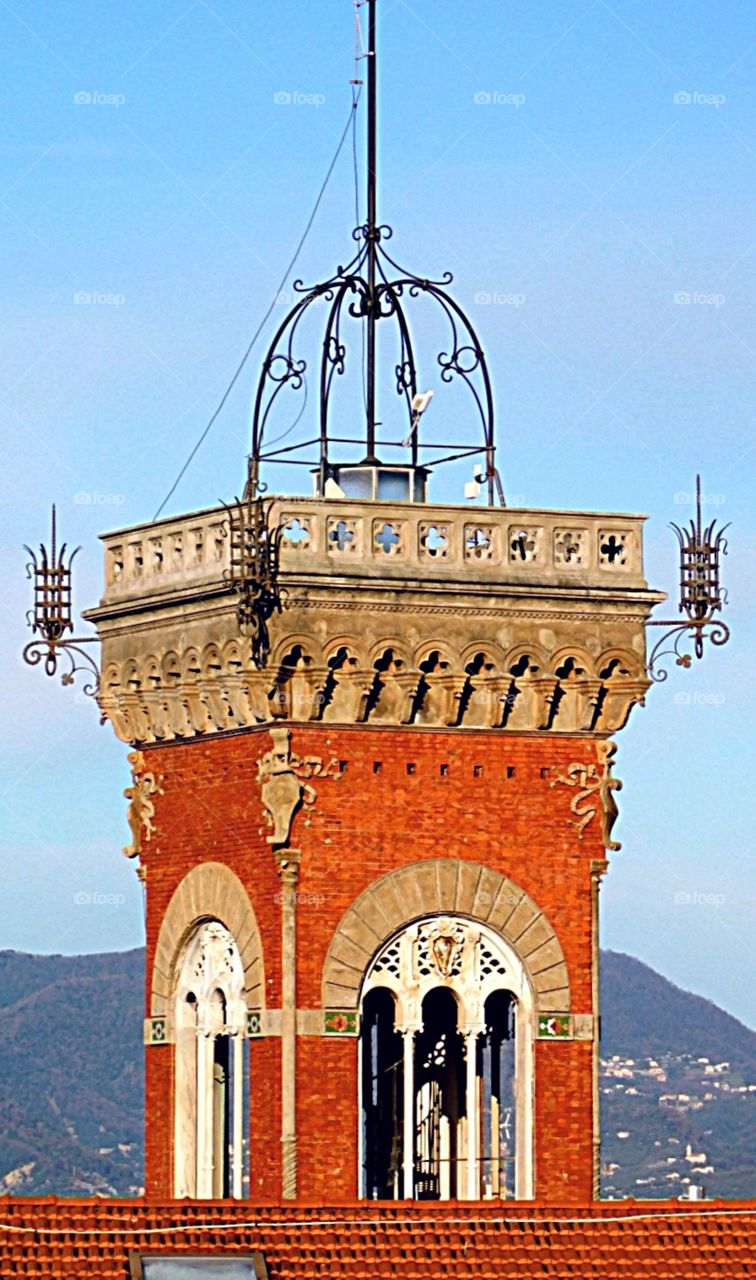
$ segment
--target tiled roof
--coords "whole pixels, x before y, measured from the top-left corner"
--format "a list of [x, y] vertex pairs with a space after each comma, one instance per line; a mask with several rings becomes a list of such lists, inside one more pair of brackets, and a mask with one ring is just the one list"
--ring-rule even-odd
[[0, 1277], [30, 1280], [128, 1280], [130, 1248], [152, 1253], [263, 1251], [272, 1280], [376, 1280], [389, 1277], [410, 1280], [604, 1280], [730, 1280], [756, 1276], [756, 1202], [615, 1202], [572, 1209], [526, 1204], [362, 1204], [332, 1208], [313, 1206], [257, 1207], [242, 1203], [28, 1199], [0, 1197]]

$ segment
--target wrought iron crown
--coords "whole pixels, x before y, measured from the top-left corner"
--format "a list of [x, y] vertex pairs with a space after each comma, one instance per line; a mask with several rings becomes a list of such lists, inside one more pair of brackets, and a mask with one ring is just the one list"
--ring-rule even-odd
[[680, 650], [684, 638], [692, 638], [695, 658], [702, 659], [706, 637], [716, 646], [724, 645], [730, 637], [729, 627], [717, 616], [728, 600], [720, 582], [720, 564], [722, 556], [727, 554], [726, 524], [717, 530], [717, 520], [704, 527], [702, 519], [701, 479], [699, 474], [696, 478], [696, 515], [685, 527], [672, 523], [680, 547], [680, 567], [678, 612], [686, 615], [684, 620], [653, 620], [649, 625], [666, 629], [651, 651], [648, 664], [649, 675], [658, 682], [664, 681], [669, 673], [658, 665], [663, 657], [674, 657], [677, 666], [690, 667], [693, 656]]
[[27, 624], [37, 636], [26, 645], [23, 651], [24, 660], [31, 665], [38, 665], [43, 659], [45, 672], [49, 677], [56, 674], [61, 657], [65, 655], [68, 665], [61, 677], [63, 685], [73, 684], [77, 672], [85, 671], [89, 678], [82, 691], [89, 696], [97, 696], [99, 681], [99, 670], [95, 661], [83, 646], [99, 643], [97, 638], [68, 636], [73, 630], [71, 587], [71, 566], [79, 547], [67, 555], [67, 543], [57, 546], [56, 510], [53, 504], [51, 516], [51, 534], [50, 547], [40, 544], [38, 554], [28, 546], [23, 546], [30, 558], [27, 567], [27, 576], [34, 582], [34, 602], [32, 610], [27, 612]]
[[[483, 350], [469, 317], [446, 290], [453, 277], [448, 271], [439, 280], [420, 276], [400, 266], [385, 248], [393, 230], [377, 218], [377, 91], [376, 0], [357, 0], [358, 9], [366, 4], [369, 18], [369, 43], [364, 55], [367, 65], [367, 219], [352, 232], [358, 247], [350, 261], [321, 283], [309, 286], [297, 279], [292, 288], [300, 296], [278, 328], [264, 358], [254, 403], [248, 492], [253, 496], [264, 490], [259, 471], [264, 463], [285, 462], [311, 468], [316, 474], [317, 492], [323, 497], [327, 481], [337, 476], [339, 465], [378, 466], [378, 449], [402, 449], [406, 465], [418, 471], [467, 457], [480, 457], [479, 477], [486, 482], [489, 503], [505, 501], [495, 465], [494, 408], [491, 382]], [[439, 306], [448, 327], [448, 338], [435, 360], [442, 384], [458, 379], [472, 394], [478, 443], [440, 443], [421, 439], [421, 418], [432, 393], [420, 395], [416, 349], [407, 314], [407, 302], [429, 297]], [[317, 365], [318, 405], [317, 435], [305, 432], [307, 438], [291, 444], [291, 434], [299, 420], [268, 444], [265, 436], [283, 388], [308, 393], [308, 362], [299, 351], [300, 324], [315, 302], [325, 303], [325, 323]], [[396, 392], [403, 398], [407, 429], [401, 440], [377, 439], [377, 325], [387, 319], [395, 322], [396, 357], [392, 373]], [[348, 349], [344, 331], [347, 318], [359, 322], [363, 328], [358, 360], [353, 360], [363, 378], [364, 436], [332, 431], [331, 398], [335, 383], [347, 371]], [[361, 455], [350, 464], [335, 462], [333, 446], [361, 446]]]

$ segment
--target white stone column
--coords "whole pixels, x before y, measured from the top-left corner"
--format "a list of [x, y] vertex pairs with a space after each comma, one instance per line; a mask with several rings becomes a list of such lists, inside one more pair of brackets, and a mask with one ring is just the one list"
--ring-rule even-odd
[[233, 1096], [231, 1100], [232, 1112], [232, 1145], [231, 1190], [233, 1198], [241, 1200], [243, 1193], [242, 1183], [243, 1165], [243, 1107], [244, 1095], [243, 1084], [244, 1042], [241, 1032], [237, 1032], [231, 1040]]
[[403, 1092], [404, 1105], [403, 1128], [403, 1195], [405, 1199], [414, 1199], [415, 1098], [414, 1069], [415, 1029], [406, 1029], [401, 1032], [403, 1039]]
[[466, 1066], [467, 1163], [467, 1174], [466, 1199], [476, 1200], [480, 1197], [478, 1164], [479, 1130], [478, 1084], [477, 1077], [477, 1030], [469, 1030], [464, 1033]]
[[190, 1025], [178, 1024], [175, 1047], [174, 1166], [174, 1195], [179, 1198], [196, 1196], [197, 1156], [197, 1066], [198, 1042], [196, 1025], [194, 1020]]
[[197, 1197], [201, 1199], [213, 1197], [213, 1071], [214, 1037], [206, 1032], [200, 1032], [197, 1038]]

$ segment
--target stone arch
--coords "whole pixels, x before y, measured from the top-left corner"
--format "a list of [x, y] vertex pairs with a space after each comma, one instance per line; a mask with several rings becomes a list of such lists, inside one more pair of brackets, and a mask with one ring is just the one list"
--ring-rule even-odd
[[303, 654], [314, 664], [320, 656], [317, 645], [313, 637], [303, 633], [289, 632], [273, 647], [269, 664], [272, 672], [281, 666], [296, 648], [300, 648]]
[[[613, 647], [602, 651], [596, 660], [596, 671], [602, 679], [620, 678], [631, 679], [644, 679], [646, 674], [643, 662], [639, 655], [628, 649], [617, 647]], [[607, 673], [607, 668], [611, 668], [611, 672]]]
[[177, 887], [170, 901], [161, 925], [152, 969], [150, 1006], [151, 1016], [168, 1018], [169, 1040], [172, 1036], [171, 1001], [173, 976], [176, 960], [192, 931], [204, 920], [217, 919], [233, 936], [239, 951], [244, 971], [245, 997], [248, 1009], [262, 1009], [265, 1002], [264, 969], [260, 934], [255, 914], [243, 884], [231, 869], [219, 862], [208, 862], [191, 869]]
[[322, 656], [324, 665], [328, 665], [329, 661], [335, 657], [341, 649], [346, 648], [358, 661], [361, 668], [365, 667], [368, 663], [364, 640], [355, 635], [349, 634], [340, 634], [328, 639], [323, 648]]
[[192, 646], [183, 650], [180, 657], [180, 667], [183, 681], [192, 681], [203, 674], [201, 661], [198, 649]]
[[219, 645], [215, 642], [211, 642], [202, 649], [201, 660], [202, 674], [207, 679], [220, 675], [223, 671], [223, 659]]
[[506, 652], [503, 662], [503, 670], [510, 674], [513, 666], [517, 665], [522, 659], [529, 658], [531, 664], [539, 668], [539, 674], [546, 674], [550, 668], [550, 659], [548, 651], [538, 642], [532, 643], [520, 643], [511, 648]]
[[413, 658], [413, 669], [421, 671], [422, 663], [426, 662], [435, 653], [439, 653], [441, 661], [446, 662], [450, 671], [457, 673], [462, 670], [458, 653], [451, 647], [446, 639], [424, 640], [415, 650]]
[[482, 653], [498, 675], [503, 670], [504, 652], [500, 644], [493, 640], [485, 640], [480, 642], [466, 645], [460, 655], [459, 662], [461, 670], [466, 671], [468, 666]]
[[333, 936], [323, 969], [322, 996], [324, 1008], [357, 1009], [364, 975], [374, 954], [393, 934], [415, 919], [436, 914], [461, 915], [488, 925], [512, 946], [522, 961], [534, 993], [538, 1012], [571, 1012], [571, 996], [568, 972], [562, 947], [547, 916], [527, 893], [501, 873], [476, 863], [453, 859], [433, 859], [406, 865], [374, 881], [346, 911]]
[[577, 662], [581, 663], [585, 675], [591, 678], [595, 676], [595, 660], [584, 646], [579, 644], [567, 644], [560, 647], [552, 653], [549, 664], [551, 673], [556, 674], [561, 665], [571, 658]]
[[222, 658], [225, 669], [234, 672], [245, 670], [249, 665], [246, 660], [246, 655], [243, 643], [234, 637], [224, 643], [222, 649]]
[[411, 670], [411, 661], [409, 651], [405, 642], [399, 638], [388, 636], [371, 645], [368, 657], [368, 663], [371, 668], [376, 668], [378, 663], [383, 659], [388, 651], [392, 651], [395, 660], [400, 662], [404, 670]]

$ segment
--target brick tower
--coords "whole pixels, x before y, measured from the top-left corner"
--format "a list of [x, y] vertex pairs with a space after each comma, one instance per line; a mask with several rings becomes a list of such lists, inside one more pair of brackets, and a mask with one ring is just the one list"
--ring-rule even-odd
[[[376, 2], [369, 0], [367, 216], [352, 263], [302, 295], [267, 351], [255, 405], [251, 462], [244, 499], [232, 505], [122, 530], [105, 537], [106, 587], [100, 606], [90, 612], [102, 642], [101, 706], [120, 739], [132, 747], [131, 844], [147, 899], [147, 1196], [337, 1203], [363, 1200], [533, 1200], [558, 1205], [585, 1204], [598, 1193], [598, 890], [616, 817], [613, 738], [647, 690], [644, 626], [658, 596], [644, 582], [641, 516], [507, 508], [495, 468], [492, 391], [478, 337], [444, 285], [397, 269], [376, 216]], [[301, 388], [306, 364], [298, 355], [299, 323], [317, 302], [325, 303], [317, 439], [276, 446], [267, 427], [280, 387]], [[439, 305], [452, 334], [437, 362], [439, 439], [420, 439], [430, 395], [419, 395], [415, 351], [403, 307], [411, 295]], [[391, 371], [407, 415], [402, 444], [377, 420], [378, 325], [396, 323], [398, 360]], [[355, 407], [334, 412], [330, 392], [344, 371], [346, 319], [365, 327], [364, 433], [354, 430]], [[482, 458], [467, 505], [433, 504], [427, 494], [443, 462]], [[315, 496], [264, 496], [261, 468], [270, 466], [278, 494], [286, 460], [312, 465]], [[450, 383], [471, 387], [480, 440], [445, 398]], [[385, 450], [397, 444], [400, 462], [385, 462]]]
[[130, 816], [147, 892], [147, 1194], [294, 1196], [325, 1202], [362, 1195], [479, 1197], [501, 1195], [583, 1204], [594, 1193], [598, 1138], [598, 887], [612, 843], [614, 735], [645, 691], [643, 622], [654, 599], [642, 576], [640, 516], [461, 507], [342, 498], [274, 499], [269, 524], [283, 529], [277, 579], [286, 606], [271, 624], [271, 659], [259, 670], [238, 627], [237, 598], [228, 582], [228, 516], [222, 507], [106, 536], [107, 587], [95, 618], [103, 645], [102, 707], [120, 737], [134, 746]]

